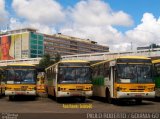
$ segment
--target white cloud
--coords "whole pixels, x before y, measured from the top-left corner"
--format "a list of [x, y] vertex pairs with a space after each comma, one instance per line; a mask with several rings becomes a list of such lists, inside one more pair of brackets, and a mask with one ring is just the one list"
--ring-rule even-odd
[[12, 5], [15, 11], [19, 17], [24, 18], [29, 21], [31, 22], [38, 23], [36, 22], [43, 24], [55, 24], [63, 21], [65, 17], [64, 11], [63, 13], [62, 10], [62, 6], [61, 8], [60, 4], [53, 0], [13, 0], [13, 1]]
[[[75, 25], [76, 26], [70, 27], [64, 27], [59, 31], [63, 34], [69, 35], [82, 38], [87, 39], [93, 40], [97, 42], [98, 42], [98, 44], [109, 46], [112, 51], [117, 49], [117, 45], [122, 45], [122, 47], [124, 42], [126, 42], [122, 40], [124, 40], [124, 38], [123, 34], [111, 26], [98, 27], [96, 26], [90, 27], [92, 26], [79, 27]], [[123, 51], [124, 51], [124, 49], [120, 50]]]
[[[92, 0], [89, 0], [85, 1], [81, 1], [74, 6], [74, 7], [69, 9], [69, 11], [68, 15], [70, 15], [71, 21], [60, 29], [60, 32], [64, 34], [82, 38], [89, 39], [96, 41], [100, 44], [109, 46], [111, 51], [118, 49], [122, 48], [121, 47], [119, 48], [118, 45], [125, 46], [125, 48], [121, 49], [121, 51], [124, 51], [126, 47], [127, 49], [128, 47], [128, 42], [125, 41], [125, 39], [124, 35], [115, 28], [112, 26], [115, 25], [128, 26], [133, 24], [133, 21], [130, 16], [122, 11], [114, 12], [107, 3], [103, 2], [104, 1]], [[126, 44], [123, 43], [126, 42]]]
[[116, 12], [112, 10], [108, 4], [102, 1], [98, 0], [88, 0], [86, 1], [80, 1], [80, 2], [76, 4], [74, 8], [71, 8], [71, 16], [73, 17], [73, 21], [81, 25], [89, 25], [93, 26], [110, 25], [114, 25], [129, 26], [133, 24], [133, 19], [132, 21], [131, 16], [126, 13], [122, 11], [120, 11]]
[[102, 1], [94, 0], [89, 0], [85, 1], [81, 1], [74, 6], [74, 7], [69, 9], [69, 11], [68, 15], [70, 15], [71, 20], [72, 21], [60, 29], [60, 32], [64, 34], [82, 38], [94, 40], [100, 44], [109, 46], [111, 51], [118, 49], [122, 48], [121, 47], [117, 47], [120, 45], [126, 47], [122, 49], [120, 50], [123, 51], [127, 48], [128, 48], [128, 42], [125, 43], [127, 44], [122, 44], [125, 42], [125, 38], [124, 35], [115, 28], [114, 29], [113, 25], [128, 26], [132, 25], [133, 23], [133, 21], [130, 16], [122, 11], [118, 11], [116, 12], [112, 10], [108, 4]]
[[131, 49], [135, 50], [137, 47], [144, 46], [148, 46], [153, 43], [160, 44], [160, 18], [158, 18], [156, 19], [153, 14], [149, 13], [144, 13], [142, 19], [141, 18], [141, 23], [131, 30], [129, 30], [124, 33], [122, 33], [112, 26], [111, 25], [97, 26], [87, 26], [74, 22], [74, 25], [71, 27], [63, 27], [61, 30], [62, 33], [74, 36], [78, 36], [79, 37], [92, 39], [96, 41], [100, 44], [101, 44], [109, 46], [111, 51], [130, 51]]
[[2, 23], [7, 22], [8, 18], [8, 13], [5, 9], [5, 1], [4, 0], [0, 0], [0, 24], [4, 24]]
[[132, 41], [133, 43], [133, 45], [138, 46], [147, 46], [151, 44], [152, 43], [154, 43], [159, 44], [160, 40], [160, 18], [158, 19], [155, 18], [153, 14], [149, 13], [145, 13], [144, 12], [143, 17], [141, 20], [142, 23], [138, 25], [132, 30], [127, 31], [126, 34], [127, 39], [129, 39], [131, 43]]
[[[29, 27], [33, 27], [40, 30], [40, 32], [52, 34], [57, 32], [61, 32], [63, 34], [69, 35], [82, 38], [89, 39], [96, 41], [100, 44], [109, 46], [111, 51], [127, 51], [131, 50], [131, 41], [134, 50], [138, 46], [144, 46], [148, 45], [152, 43], [160, 43], [160, 18], [156, 19], [153, 14], [149, 13], [144, 13], [144, 14], [141, 20], [141, 23], [131, 30], [127, 31], [123, 33], [117, 30], [114, 26], [124, 26], [124, 27], [132, 25], [133, 21], [130, 15], [122, 11], [113, 11], [108, 4], [104, 2], [99, 0], [95, 0], [79, 1], [74, 7], [62, 10], [62, 7], [56, 1], [48, 0], [33, 0], [13, 0], [13, 5], [14, 9], [19, 16], [27, 20], [20, 22], [19, 20], [12, 18], [10, 21], [10, 26], [12, 29], [16, 28]], [[52, 25], [63, 21], [62, 27], [58, 27], [58, 31], [55, 30], [55, 25]], [[66, 18], [64, 22], [64, 18]]]
[[56, 30], [53, 28], [46, 25], [45, 25], [38, 23], [23, 22], [21, 22], [17, 19], [15, 18], [11, 18], [10, 21], [10, 29], [16, 29], [27, 28], [25, 27], [29, 28], [28, 27], [37, 29], [39, 31], [37, 32], [48, 34], [52, 34], [56, 33]]

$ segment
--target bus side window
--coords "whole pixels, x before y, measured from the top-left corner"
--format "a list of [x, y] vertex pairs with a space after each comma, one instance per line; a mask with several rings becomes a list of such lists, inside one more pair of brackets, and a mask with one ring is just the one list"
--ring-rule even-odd
[[160, 76], [160, 67], [158, 66], [156, 66], [156, 71], [154, 72], [156, 72], [155, 76], [157, 77]]
[[104, 77], [109, 77], [109, 68], [107, 64], [108, 63], [104, 64]]
[[100, 66], [97, 66], [97, 76], [101, 75], [100, 74]]
[[98, 76], [99, 71], [98, 66], [95, 66], [94, 69], [94, 75], [95, 77]]
[[111, 80], [111, 67], [109, 67], [109, 80]]
[[102, 76], [104, 75], [104, 64], [101, 64], [99, 67], [99, 75]]

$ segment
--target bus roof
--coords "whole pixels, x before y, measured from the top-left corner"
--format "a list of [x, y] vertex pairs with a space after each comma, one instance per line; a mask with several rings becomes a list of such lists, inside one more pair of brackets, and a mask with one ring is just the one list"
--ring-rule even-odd
[[126, 59], [124, 58], [133, 59], [152, 59], [144, 56], [122, 56], [115, 59], [124, 59], [122, 58]]
[[50, 66], [45, 69], [46, 70], [60, 63], [91, 63], [89, 61], [81, 60], [63, 60], [61, 61], [60, 61]]
[[141, 56], [122, 56], [115, 58], [108, 60], [107, 60], [90, 65], [93, 66], [105, 63], [106, 62], [113, 61], [111, 60], [124, 59], [152, 59], [147, 57]]
[[10, 65], [6, 65], [9, 66], [36, 66], [32, 64], [8, 64]]
[[158, 60], [152, 60], [152, 63], [160, 63], [160, 59], [156, 59]]
[[58, 63], [89, 63], [89, 61], [81, 60], [63, 60]]

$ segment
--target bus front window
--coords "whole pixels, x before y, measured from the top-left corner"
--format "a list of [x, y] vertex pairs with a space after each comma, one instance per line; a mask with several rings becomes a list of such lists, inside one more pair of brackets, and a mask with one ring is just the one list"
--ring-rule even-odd
[[146, 83], [153, 82], [152, 75], [152, 70], [151, 65], [147, 65], [133, 64], [118, 64], [117, 68], [118, 72], [118, 78], [117, 82], [120, 83]]
[[8, 82], [12, 83], [10, 82], [17, 84], [15, 83], [19, 84], [17, 83], [23, 83], [21, 84], [26, 83], [30, 83], [32, 84], [36, 83], [35, 74], [35, 70], [21, 69], [22, 70], [17, 69], [19, 70], [15, 69], [10, 69], [6, 72], [8, 72], [7, 78], [7, 82]]
[[91, 83], [91, 79], [90, 75], [91, 77], [90, 72], [90, 68], [86, 67], [85, 68], [79, 67], [73, 67], [75, 68], [69, 67], [61, 67], [59, 70], [59, 78], [58, 83]]
[[137, 73], [138, 77], [137, 75], [138, 79], [138, 82], [141, 83], [145, 82], [148, 83], [153, 82], [152, 73], [152, 69], [151, 65], [139, 65], [137, 68]]
[[137, 75], [136, 66], [134, 65], [122, 64], [118, 64], [117, 71], [118, 69], [118, 78], [117, 82], [120, 83], [129, 83], [133, 82], [131, 83], [136, 82], [137, 78], [137, 77], [136, 73]]

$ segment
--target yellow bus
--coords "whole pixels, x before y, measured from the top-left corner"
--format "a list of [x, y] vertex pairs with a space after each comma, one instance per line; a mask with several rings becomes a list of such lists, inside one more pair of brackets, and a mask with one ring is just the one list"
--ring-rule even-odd
[[64, 60], [66, 61], [61, 61], [46, 68], [47, 87], [47, 91], [48, 95], [54, 96], [57, 101], [61, 97], [79, 97], [83, 103], [85, 101], [86, 97], [88, 97], [92, 96], [92, 87], [91, 76], [90, 63], [86, 61], [80, 60]]
[[160, 59], [156, 59], [158, 60], [152, 60], [152, 61], [154, 68], [154, 74], [155, 88], [155, 95], [156, 97], [160, 97]]
[[34, 65], [28, 64], [15, 64], [11, 65], [7, 65], [5, 69], [5, 79], [4, 79], [6, 83], [6, 87], [5, 94], [7, 96], [9, 96], [9, 100], [13, 100], [16, 95], [22, 95], [35, 96], [37, 95], [36, 90], [36, 86], [37, 74], [36, 67]]
[[37, 76], [37, 89], [36, 87], [37, 90], [37, 94], [40, 96], [46, 93], [45, 86], [46, 88], [45, 83], [45, 72], [39, 72]]
[[91, 65], [92, 69], [93, 92], [93, 96], [105, 97], [107, 102], [110, 103], [114, 102], [118, 99], [134, 99], [137, 103], [141, 103], [143, 98], [154, 98], [155, 96], [155, 85], [153, 80], [152, 69], [153, 71], [151, 59], [146, 57], [134, 56], [124, 56], [122, 57], [121, 57], [110, 60], [103, 61], [95, 64]]

